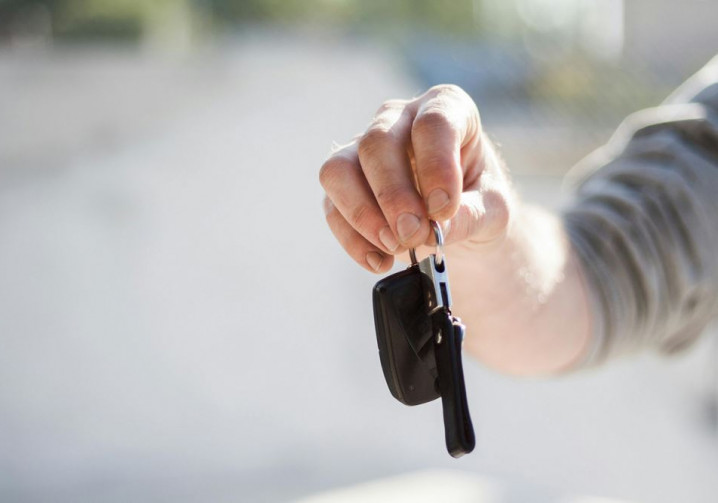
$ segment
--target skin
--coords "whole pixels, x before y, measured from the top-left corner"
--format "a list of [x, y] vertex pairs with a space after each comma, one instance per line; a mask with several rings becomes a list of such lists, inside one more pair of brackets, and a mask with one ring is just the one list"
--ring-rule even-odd
[[406, 260], [408, 248], [416, 247], [420, 256], [429, 253], [434, 240], [428, 219], [440, 221], [444, 233], [453, 301], [452, 311], [468, 326], [464, 349], [487, 365], [502, 372], [519, 375], [545, 375], [564, 371], [578, 365], [591, 343], [591, 324], [587, 293], [582, 272], [559, 217], [543, 209], [523, 203], [512, 188], [508, 174], [482, 130], [479, 113], [472, 99], [459, 87], [440, 84], [415, 99], [386, 101], [377, 111], [366, 131], [348, 144], [337, 148], [321, 167], [320, 180], [326, 194], [324, 205], [327, 223], [340, 244], [356, 262], [375, 274], [390, 271], [396, 257]]

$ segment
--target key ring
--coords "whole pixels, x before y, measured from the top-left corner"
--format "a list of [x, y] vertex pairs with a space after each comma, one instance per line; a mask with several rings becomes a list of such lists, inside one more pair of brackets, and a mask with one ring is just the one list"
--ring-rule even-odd
[[434, 220], [430, 220], [431, 225], [434, 231], [436, 242], [436, 262], [437, 266], [442, 266], [444, 257], [443, 248], [444, 243], [443, 234], [440, 225]]
[[[436, 241], [436, 245], [435, 262], [437, 266], [442, 266], [444, 257], [443, 248], [444, 242], [443, 238], [443, 234], [440, 225], [434, 220], [430, 220], [430, 223], [434, 232]], [[418, 264], [415, 248], [411, 248], [409, 252], [412, 265]]]

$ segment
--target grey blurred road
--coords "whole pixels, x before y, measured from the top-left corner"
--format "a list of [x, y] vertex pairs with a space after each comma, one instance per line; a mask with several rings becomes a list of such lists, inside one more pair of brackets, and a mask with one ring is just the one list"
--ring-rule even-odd
[[[338, 39], [255, 33], [221, 49], [172, 59], [119, 51], [81, 50], [31, 55], [0, 53], [0, 501], [175, 501], [286, 501], [334, 488], [415, 471], [447, 469], [493, 481], [500, 502], [563, 501], [584, 494], [652, 502], [715, 502], [718, 492], [718, 443], [706, 420], [705, 405], [714, 388], [716, 360], [710, 336], [685, 356], [666, 362], [650, 356], [558, 380], [518, 380], [495, 375], [475, 362], [466, 362], [469, 398], [478, 434], [477, 452], [456, 462], [444, 452], [439, 403], [409, 410], [392, 400], [383, 382], [373, 332], [369, 290], [376, 279], [352, 264], [324, 226], [317, 171], [332, 142], [351, 139], [385, 98], [416, 94], [421, 88], [391, 56], [370, 45]], [[528, 198], [557, 204], [559, 179], [517, 173], [517, 182]]]

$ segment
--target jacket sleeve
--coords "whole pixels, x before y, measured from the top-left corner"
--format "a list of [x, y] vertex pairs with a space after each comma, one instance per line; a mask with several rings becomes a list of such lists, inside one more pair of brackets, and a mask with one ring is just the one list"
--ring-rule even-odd
[[562, 213], [567, 232], [581, 263], [593, 306], [594, 344], [584, 364], [593, 365], [614, 357], [650, 349], [670, 354], [690, 345], [718, 312], [718, 61], [718, 57], [682, 86], [662, 106], [634, 114], [626, 119], [606, 146], [589, 156], [574, 169], [572, 178], [579, 178], [574, 200]]

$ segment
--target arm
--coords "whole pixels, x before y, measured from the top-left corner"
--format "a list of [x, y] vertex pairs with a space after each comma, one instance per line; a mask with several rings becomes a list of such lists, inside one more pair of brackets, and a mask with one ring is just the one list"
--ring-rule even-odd
[[[505, 370], [522, 373], [543, 372], [576, 366], [596, 365], [612, 358], [652, 350], [670, 354], [691, 346], [718, 312], [718, 56], [657, 108], [639, 112], [626, 119], [607, 146], [592, 154], [573, 170], [580, 179], [573, 202], [558, 219], [531, 208], [519, 209], [531, 223], [513, 226], [513, 233], [535, 243], [539, 256], [528, 256], [526, 268], [544, 289], [531, 300], [505, 302], [503, 316], [500, 305], [474, 317], [480, 299], [476, 297], [469, 303], [471, 287], [462, 287], [461, 312], [472, 312], [472, 327], [481, 327], [481, 338], [467, 339], [467, 347], [483, 360]], [[504, 270], [504, 280], [518, 282], [511, 268]], [[529, 312], [529, 323], [506, 325], [513, 318], [523, 320]], [[503, 336], [490, 337], [492, 329], [507, 329]], [[511, 334], [523, 334], [513, 349]], [[500, 256], [491, 267], [501, 270]], [[526, 292], [537, 292], [529, 284]], [[518, 249], [533, 249], [530, 244]], [[506, 253], [517, 253], [516, 247]]]
[[[474, 103], [456, 87], [441, 86], [412, 101], [392, 102], [381, 108], [366, 134], [338, 151], [322, 168], [321, 179], [327, 193], [327, 221], [338, 239], [355, 260], [376, 273], [388, 270], [395, 256], [409, 248], [429, 243], [428, 217], [441, 221], [445, 229], [456, 312], [470, 328], [465, 348], [487, 364], [503, 371], [520, 374], [544, 374], [603, 361], [609, 357], [649, 348], [670, 352], [684, 347], [695, 339], [718, 309], [718, 59], [683, 87], [665, 106], [630, 117], [605, 149], [589, 157], [581, 169], [589, 174], [580, 185], [574, 204], [559, 216], [523, 204], [512, 191], [506, 173], [482, 133]], [[437, 187], [448, 194], [444, 199], [435, 197]]]
[[591, 155], [575, 169], [580, 179], [574, 202], [565, 213], [566, 228], [584, 270], [595, 314], [594, 343], [583, 364], [596, 364], [608, 359], [649, 349], [671, 354], [688, 346], [699, 337], [718, 309], [718, 57], [682, 86], [661, 106], [634, 114], [623, 123], [607, 146]]

